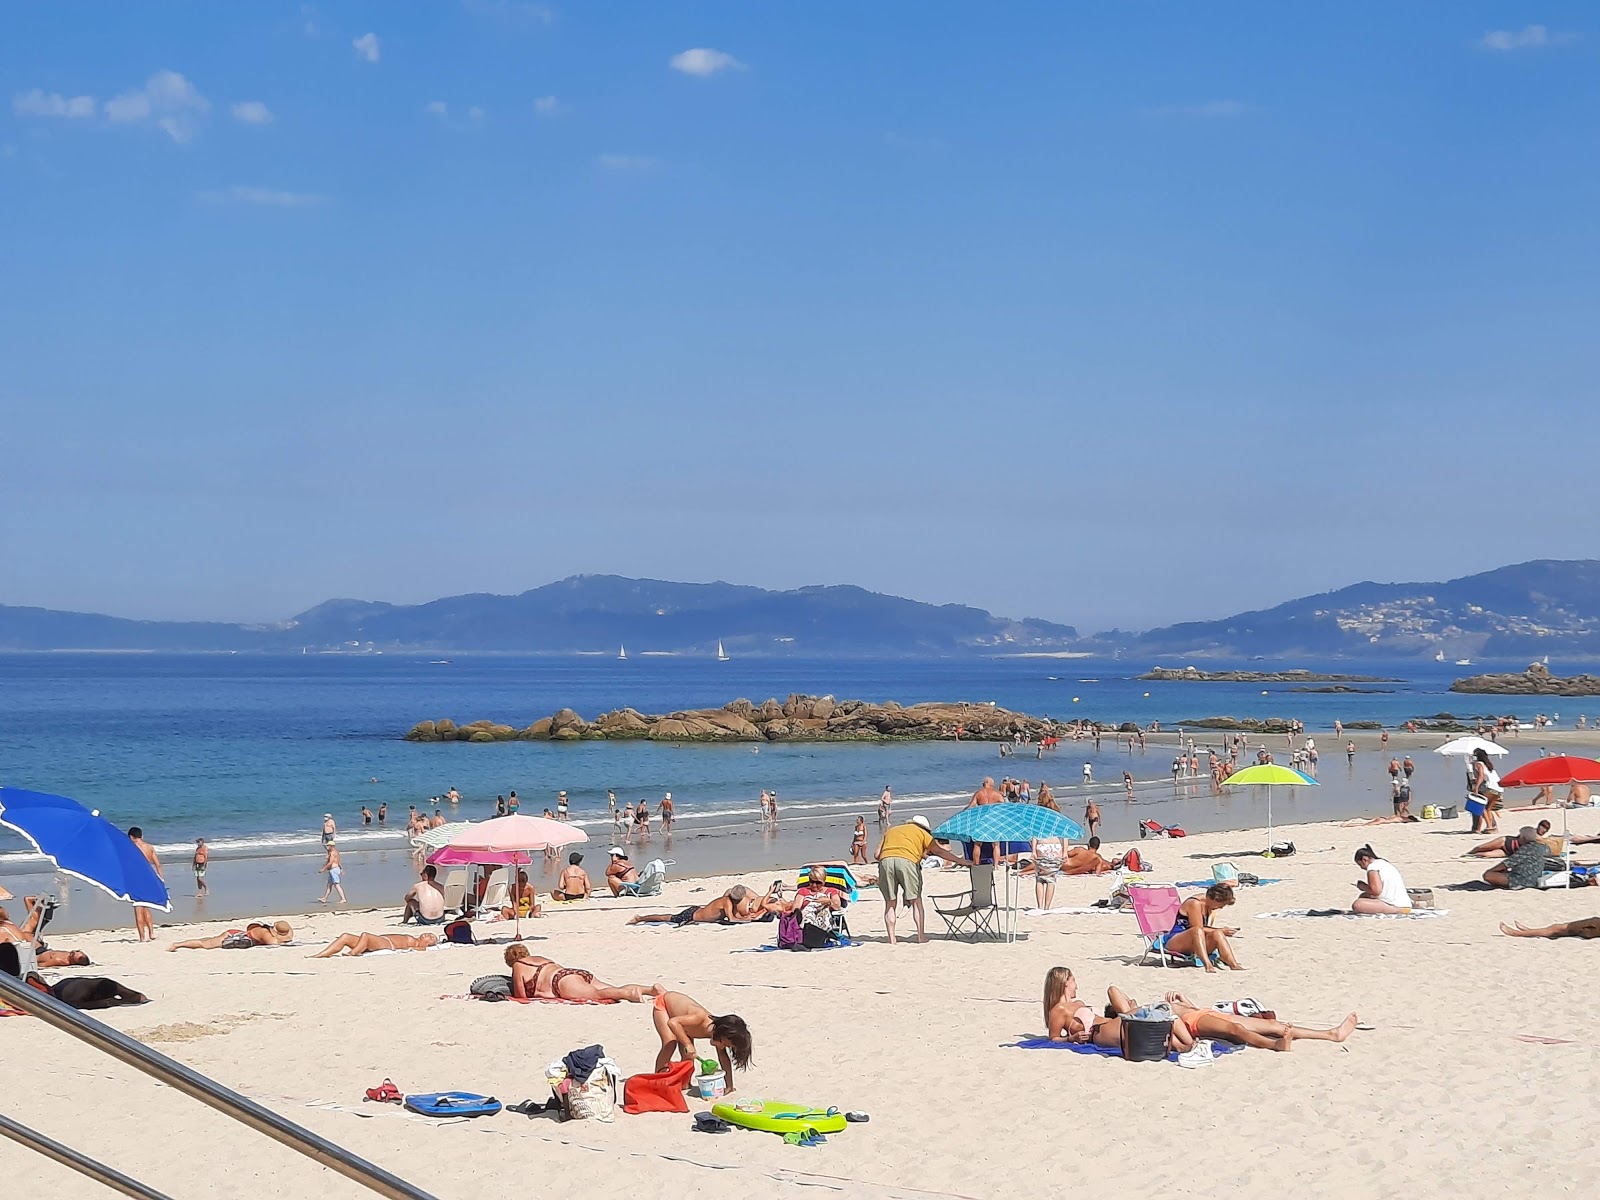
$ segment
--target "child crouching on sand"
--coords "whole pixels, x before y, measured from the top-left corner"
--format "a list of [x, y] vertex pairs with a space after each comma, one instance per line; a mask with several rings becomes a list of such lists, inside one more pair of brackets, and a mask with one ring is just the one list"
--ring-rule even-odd
[[703, 1005], [681, 992], [664, 992], [655, 996], [652, 1011], [653, 1023], [662, 1043], [654, 1068], [659, 1073], [669, 1068], [675, 1050], [684, 1061], [696, 1060], [695, 1038], [707, 1038], [716, 1051], [725, 1080], [727, 1094], [734, 1092], [733, 1075], [735, 1066], [742, 1070], [748, 1068], [753, 1054], [752, 1037], [744, 1020], [736, 1015], [712, 1016]]

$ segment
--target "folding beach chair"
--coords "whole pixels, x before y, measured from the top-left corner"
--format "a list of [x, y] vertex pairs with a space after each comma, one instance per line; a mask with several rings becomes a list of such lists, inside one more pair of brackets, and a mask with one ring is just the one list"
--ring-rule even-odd
[[1165, 947], [1166, 936], [1172, 930], [1182, 903], [1176, 886], [1129, 885], [1128, 894], [1143, 944], [1143, 953], [1139, 961], [1141, 966], [1152, 952], [1159, 955], [1163, 966], [1173, 965], [1179, 961], [1175, 956], [1169, 960]]
[[622, 884], [619, 895], [638, 897], [657, 896], [661, 894], [667, 867], [676, 864], [671, 860], [654, 859], [647, 864], [636, 880]]
[[455, 868], [447, 872], [441, 886], [444, 899], [445, 914], [460, 914], [466, 905], [468, 873], [465, 868]]
[[[994, 894], [994, 866], [986, 864], [969, 868], [970, 890], [952, 897], [932, 897], [934, 910], [944, 921], [951, 936], [974, 942], [985, 936], [999, 941], [1004, 937], [998, 926], [999, 910]], [[952, 905], [941, 905], [940, 899], [957, 901]]]
[[491, 873], [484, 895], [476, 909], [477, 915], [498, 915], [502, 909], [509, 906], [508, 868], [498, 868]]

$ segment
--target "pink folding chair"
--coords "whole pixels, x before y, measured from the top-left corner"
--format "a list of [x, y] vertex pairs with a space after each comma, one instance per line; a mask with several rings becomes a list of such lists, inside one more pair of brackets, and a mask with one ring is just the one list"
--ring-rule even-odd
[[1172, 930], [1180, 909], [1181, 901], [1177, 888], [1171, 885], [1159, 886], [1129, 885], [1128, 894], [1144, 946], [1144, 952], [1139, 961], [1141, 966], [1152, 952], [1158, 954], [1164, 967], [1173, 964], [1178, 959], [1169, 960], [1165, 947], [1166, 937]]

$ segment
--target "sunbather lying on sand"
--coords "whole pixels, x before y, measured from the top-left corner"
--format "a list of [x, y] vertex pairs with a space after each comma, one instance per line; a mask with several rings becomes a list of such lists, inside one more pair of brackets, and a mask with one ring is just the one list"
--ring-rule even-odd
[[1296, 1040], [1316, 1040], [1343, 1043], [1356, 1028], [1359, 1017], [1351, 1012], [1337, 1028], [1325, 1029], [1298, 1026], [1275, 1019], [1242, 1016], [1196, 1005], [1181, 993], [1171, 992], [1166, 998], [1178, 1019], [1195, 1039], [1203, 1038], [1283, 1052], [1289, 1051]]
[[1502, 923], [1500, 927], [1502, 933], [1512, 937], [1557, 939], [1568, 937], [1578, 938], [1586, 940], [1600, 938], [1600, 917], [1589, 917], [1565, 923], [1555, 924], [1544, 927], [1526, 927], [1520, 921], [1509, 925]]
[[169, 952], [184, 949], [246, 949], [258, 946], [275, 946], [289, 943], [293, 938], [293, 930], [287, 921], [278, 920], [270, 925], [259, 922], [250, 923], [243, 929], [231, 929], [222, 934], [210, 938], [190, 940], [171, 944], [166, 948]]
[[678, 926], [700, 923], [736, 924], [769, 919], [785, 910], [786, 905], [781, 896], [770, 893], [763, 897], [742, 885], [736, 885], [719, 898], [699, 907], [691, 905], [676, 913], [645, 914], [632, 917], [627, 924], [634, 925], [644, 923], [668, 923]]
[[686, 1062], [696, 1059], [695, 1038], [707, 1038], [715, 1049], [724, 1075], [726, 1091], [730, 1094], [734, 1091], [733, 1068], [747, 1069], [752, 1060], [753, 1040], [745, 1021], [737, 1015], [713, 1016], [703, 1005], [682, 993], [669, 991], [656, 993], [651, 1014], [654, 1027], [662, 1041], [655, 1067], [657, 1073], [667, 1070], [675, 1052]]
[[506, 948], [504, 958], [512, 979], [512, 995], [518, 999], [552, 999], [580, 1001], [625, 1001], [641, 1004], [646, 996], [655, 996], [660, 989], [655, 985], [626, 985], [619, 987], [597, 980], [591, 972], [577, 968], [565, 967], [547, 958], [532, 955], [523, 944], [514, 944]]
[[[1473, 848], [1466, 853], [1472, 856], [1487, 858], [1505, 858], [1515, 851], [1519, 843], [1519, 836], [1496, 837]], [[1534, 828], [1536, 839], [1540, 841], [1554, 854], [1558, 855], [1563, 852], [1559, 839], [1548, 838], [1552, 826], [1550, 820], [1541, 820]], [[1578, 839], [1574, 839], [1575, 845]]]
[[80, 950], [63, 951], [59, 950], [47, 950], [37, 952], [36, 960], [39, 967], [53, 969], [67, 967], [76, 967], [93, 965], [87, 953]]
[[1068, 847], [1059, 872], [1062, 876], [1070, 876], [1100, 874], [1116, 870], [1121, 860], [1107, 860], [1099, 852], [1101, 843], [1099, 837], [1091, 837], [1086, 847]]
[[344, 952], [353, 957], [384, 950], [407, 951], [426, 950], [438, 943], [438, 936], [431, 933], [415, 935], [379, 935], [370, 933], [354, 934], [346, 933], [341, 935], [321, 951], [309, 956], [313, 958], [327, 958], [337, 956]]
[[[1076, 979], [1069, 968], [1058, 966], [1047, 972], [1044, 990], [1044, 1013], [1047, 1032], [1051, 1040], [1080, 1042], [1120, 1050], [1122, 1039], [1122, 1016], [1137, 1010], [1139, 1005], [1117, 987], [1108, 988], [1108, 1002], [1102, 1013], [1096, 1013], [1092, 1006], [1078, 995]], [[1173, 1020], [1167, 1043], [1169, 1051], [1183, 1052], [1193, 1047], [1194, 1039], [1182, 1022]]]

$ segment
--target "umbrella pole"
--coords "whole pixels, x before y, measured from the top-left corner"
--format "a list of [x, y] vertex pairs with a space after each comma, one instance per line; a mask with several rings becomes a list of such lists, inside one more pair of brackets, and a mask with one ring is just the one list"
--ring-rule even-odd
[[516, 880], [516, 851], [513, 851], [512, 856], [513, 860], [511, 868], [512, 882], [512, 906], [514, 915], [515, 931], [515, 941], [520, 943], [523, 939], [520, 930], [520, 892]]
[[1564, 887], [1570, 889], [1571, 885], [1572, 852], [1568, 827], [1568, 821], [1569, 807], [1563, 802], [1563, 857], [1565, 870], [1564, 874], [1565, 878]]

